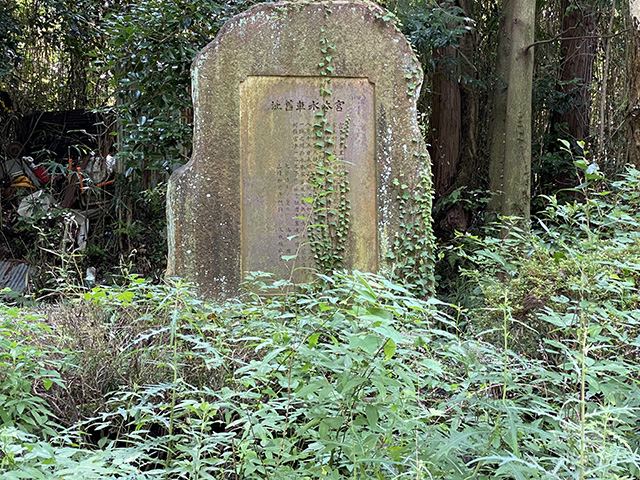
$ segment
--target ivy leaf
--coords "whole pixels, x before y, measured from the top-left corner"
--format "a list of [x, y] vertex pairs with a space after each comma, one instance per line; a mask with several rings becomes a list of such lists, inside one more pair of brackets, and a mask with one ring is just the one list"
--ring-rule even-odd
[[131, 291], [124, 291], [126, 292], [121, 292], [116, 295], [116, 298], [124, 303], [131, 303], [135, 295], [135, 293]]

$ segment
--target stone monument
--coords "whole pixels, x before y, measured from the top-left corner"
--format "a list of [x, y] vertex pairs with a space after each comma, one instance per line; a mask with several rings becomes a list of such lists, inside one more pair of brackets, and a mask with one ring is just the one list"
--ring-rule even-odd
[[196, 57], [192, 69], [195, 124], [193, 157], [170, 177], [167, 206], [169, 250], [168, 273], [193, 281], [204, 298], [233, 297], [247, 271], [274, 272], [275, 278], [307, 281], [314, 271], [344, 268], [375, 272], [386, 264], [412, 220], [414, 199], [430, 192], [419, 191], [429, 180], [429, 162], [416, 118], [416, 100], [422, 80], [422, 72], [411, 47], [385, 10], [372, 3], [340, 1], [328, 3], [274, 3], [258, 5], [226, 22], [216, 38]]

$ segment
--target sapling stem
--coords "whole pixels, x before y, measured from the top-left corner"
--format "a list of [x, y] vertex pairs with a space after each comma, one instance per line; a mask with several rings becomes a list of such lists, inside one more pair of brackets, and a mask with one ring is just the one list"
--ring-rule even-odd
[[585, 443], [585, 416], [586, 404], [585, 399], [586, 383], [585, 358], [587, 351], [587, 337], [584, 313], [581, 309], [580, 315], [581, 355], [580, 359], [581, 367], [580, 402], [580, 462], [579, 466], [580, 476], [580, 480], [584, 480], [584, 469]]

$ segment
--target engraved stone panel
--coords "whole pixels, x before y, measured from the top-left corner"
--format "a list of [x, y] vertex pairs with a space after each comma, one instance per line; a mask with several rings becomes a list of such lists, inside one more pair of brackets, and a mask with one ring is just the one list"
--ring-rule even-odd
[[334, 78], [331, 83], [332, 96], [321, 96], [322, 77], [285, 77], [249, 76], [241, 85], [241, 104], [242, 252], [242, 270], [246, 272], [258, 270], [272, 272], [279, 278], [293, 278], [297, 281], [308, 280], [315, 264], [306, 230], [313, 218], [310, 200], [314, 194], [311, 175], [323, 157], [321, 148], [314, 146], [318, 141], [314, 127], [321, 111], [330, 128], [336, 161], [347, 169], [350, 188], [347, 197], [351, 209], [350, 228], [345, 255], [345, 268], [377, 271], [377, 224], [373, 87], [366, 78]]

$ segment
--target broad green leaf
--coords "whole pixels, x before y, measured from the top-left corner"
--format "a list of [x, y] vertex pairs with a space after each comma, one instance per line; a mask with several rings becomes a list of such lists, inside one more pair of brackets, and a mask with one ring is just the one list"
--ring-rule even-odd
[[116, 295], [117, 299], [120, 300], [125, 303], [131, 303], [131, 302], [135, 296], [135, 293], [131, 291], [124, 291], [126, 292], [121, 292]]
[[369, 426], [373, 427], [377, 426], [379, 418], [378, 408], [376, 406], [369, 404], [367, 404], [365, 408], [366, 417], [368, 422]]
[[315, 348], [318, 342], [318, 340], [320, 336], [320, 332], [316, 332], [309, 337], [308, 343], [310, 348]]
[[377, 326], [371, 329], [386, 338], [393, 340], [396, 343], [403, 343], [405, 339], [404, 335], [396, 330], [389, 326]]
[[389, 338], [384, 347], [385, 359], [385, 360], [389, 360], [392, 358], [396, 351], [396, 342], [390, 338]]

